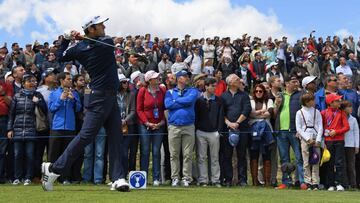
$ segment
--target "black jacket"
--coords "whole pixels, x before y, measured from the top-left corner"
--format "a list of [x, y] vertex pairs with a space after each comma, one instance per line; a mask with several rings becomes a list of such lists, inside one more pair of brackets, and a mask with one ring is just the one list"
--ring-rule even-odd
[[221, 95], [221, 98], [224, 105], [224, 114], [230, 122], [236, 122], [240, 115], [243, 115], [247, 117], [240, 125], [240, 129], [243, 128], [249, 128], [248, 122], [250, 113], [252, 109], [251, 107], [250, 98], [248, 94], [244, 92], [240, 91], [239, 91], [233, 96], [231, 92], [228, 90]]
[[[21, 89], [19, 93], [16, 93], [12, 100], [9, 111], [8, 128], [7, 126], [8, 131], [13, 130], [14, 132], [14, 138], [29, 137], [36, 136], [36, 128], [35, 105], [39, 106], [42, 111], [46, 116], [47, 112], [47, 107], [44, 99], [41, 93], [35, 91], [31, 94], [27, 96], [24, 92], [24, 89]], [[39, 100], [36, 105], [32, 100], [35, 95]]]
[[197, 99], [195, 106], [195, 123], [196, 129], [206, 132], [221, 132], [223, 128], [224, 120], [223, 104], [220, 98], [216, 96], [212, 99], [208, 100], [202, 96]]

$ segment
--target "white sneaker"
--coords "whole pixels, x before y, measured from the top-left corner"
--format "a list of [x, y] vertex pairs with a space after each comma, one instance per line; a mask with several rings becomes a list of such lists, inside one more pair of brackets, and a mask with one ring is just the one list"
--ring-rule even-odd
[[19, 185], [21, 183], [19, 179], [15, 179], [12, 183], [12, 185]]
[[345, 191], [344, 187], [341, 185], [337, 185], [336, 188], [337, 191]]
[[332, 186], [328, 188], [328, 191], [335, 191], [335, 187]]
[[179, 180], [177, 179], [173, 179], [172, 181], [172, 185], [171, 183], [172, 187], [177, 187], [179, 183]]
[[129, 192], [129, 184], [124, 180], [126, 179], [121, 178], [123, 179], [119, 179], [113, 182], [112, 187], [113, 187], [117, 190], [123, 192]]
[[27, 186], [31, 184], [31, 180], [30, 179], [26, 179], [24, 182], [24, 186]]
[[160, 186], [160, 181], [156, 180], [154, 181], [153, 182], [153, 186], [156, 187]]
[[43, 163], [42, 164], [42, 187], [44, 191], [52, 191], [53, 189], [53, 184], [60, 175], [54, 173], [49, 171], [49, 167], [51, 163], [49, 162], [45, 162]]
[[189, 187], [189, 181], [185, 180], [184, 181], [183, 179], [182, 184], [184, 187]]

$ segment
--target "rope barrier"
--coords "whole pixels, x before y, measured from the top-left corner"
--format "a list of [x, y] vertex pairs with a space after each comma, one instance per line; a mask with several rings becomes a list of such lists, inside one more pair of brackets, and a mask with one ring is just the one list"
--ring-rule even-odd
[[[39, 139], [58, 138], [73, 138], [77, 136], [78, 135], [50, 135], [48, 136], [28, 136], [14, 137], [10, 140], [18, 140], [35, 139]], [[274, 134], [278, 134], [279, 132], [284, 133], [284, 132], [291, 133], [296, 133], [296, 131], [264, 131], [264, 133], [268, 133], [269, 132]], [[152, 133], [150, 134], [145, 134], [145, 135], [149, 136], [162, 135], [168, 135], [168, 133]], [[123, 137], [132, 136], [139, 136], [144, 134], [139, 133], [131, 133], [133, 134], [129, 134], [123, 135]], [[255, 131], [238, 131], [237, 134], [247, 134], [249, 135]], [[231, 133], [229, 132], [219, 132], [221, 136]], [[7, 140], [10, 138], [4, 137], [0, 137], [0, 140]], [[108, 135], [104, 134], [106, 135], [96, 135], [101, 137], [105, 137]], [[196, 136], [196, 134], [194, 131], [194, 136]]]

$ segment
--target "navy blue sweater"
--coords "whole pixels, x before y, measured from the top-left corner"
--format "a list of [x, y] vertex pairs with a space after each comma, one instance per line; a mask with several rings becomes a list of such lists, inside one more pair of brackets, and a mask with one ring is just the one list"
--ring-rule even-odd
[[[78, 60], [85, 68], [85, 69], [89, 74], [91, 79], [90, 88], [98, 90], [111, 90], [116, 91], [119, 86], [119, 82], [117, 72], [117, 67], [114, 52], [114, 48], [109, 46], [104, 45], [100, 43], [87, 40], [83, 40], [77, 44], [72, 47], [68, 48], [69, 40], [64, 39], [59, 49], [60, 61], [64, 62], [69, 61]], [[114, 45], [113, 41], [111, 37], [105, 36], [96, 39], [108, 44]]]

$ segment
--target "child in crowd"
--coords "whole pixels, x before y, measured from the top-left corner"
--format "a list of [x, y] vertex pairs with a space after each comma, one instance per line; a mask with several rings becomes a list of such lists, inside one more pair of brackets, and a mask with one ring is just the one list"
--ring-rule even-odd
[[345, 151], [346, 169], [346, 173], [347, 177], [345, 177], [347, 184], [350, 188], [356, 188], [356, 178], [355, 161], [355, 157], [357, 153], [358, 155], [359, 149], [359, 128], [357, 120], [351, 114], [353, 110], [352, 108], [352, 104], [351, 102], [346, 100], [341, 105], [342, 109], [344, 110], [347, 115], [350, 128], [350, 130], [346, 133], [345, 134]]
[[310, 93], [307, 93], [301, 96], [301, 102], [303, 105], [301, 109], [297, 111], [296, 116], [296, 132], [300, 135], [301, 143], [301, 148], [303, 160], [304, 175], [304, 179], [307, 186], [308, 190], [318, 190], [320, 181], [319, 172], [319, 166], [320, 144], [322, 139], [323, 129], [322, 118], [320, 112], [315, 108], [315, 99], [314, 95]]
[[342, 96], [334, 94], [328, 94], [325, 99], [328, 106], [329, 107], [321, 112], [323, 121], [325, 144], [330, 152], [331, 156], [330, 161], [324, 165], [326, 173], [326, 181], [325, 181], [329, 191], [344, 191], [344, 179], [345, 161], [344, 136], [346, 132], [350, 130], [349, 124], [346, 113], [338, 108], [340, 107]]

